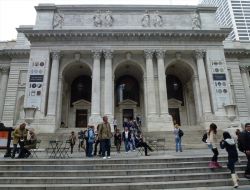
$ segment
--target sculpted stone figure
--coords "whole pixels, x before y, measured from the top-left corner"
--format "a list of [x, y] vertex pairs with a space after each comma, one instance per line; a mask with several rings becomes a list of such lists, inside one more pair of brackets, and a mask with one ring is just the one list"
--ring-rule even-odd
[[192, 29], [201, 29], [201, 24], [199, 16], [197, 13], [194, 13], [192, 17]]
[[112, 27], [111, 26], [113, 25], [114, 19], [110, 11], [107, 11], [105, 17], [105, 22], [106, 26]]
[[153, 18], [153, 25], [156, 27], [161, 27], [163, 25], [163, 21], [162, 16], [158, 13], [160, 12], [156, 11]]
[[55, 13], [54, 16], [53, 25], [53, 29], [56, 28], [62, 28], [62, 26], [64, 21], [64, 17], [59, 11]]
[[94, 23], [94, 24], [96, 27], [100, 27], [102, 25], [102, 21], [100, 12], [99, 9], [93, 17]]
[[149, 15], [147, 10], [146, 9], [145, 13], [142, 18], [141, 23], [143, 27], [147, 27], [150, 26], [150, 15]]

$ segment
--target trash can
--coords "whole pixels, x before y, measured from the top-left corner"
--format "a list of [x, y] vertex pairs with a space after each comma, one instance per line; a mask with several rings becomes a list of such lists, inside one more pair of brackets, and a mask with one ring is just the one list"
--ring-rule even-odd
[[11, 157], [11, 146], [10, 148], [11, 140], [11, 134], [14, 129], [11, 127], [5, 127], [3, 123], [0, 123], [0, 149], [6, 149], [6, 153], [5, 153], [4, 157]]

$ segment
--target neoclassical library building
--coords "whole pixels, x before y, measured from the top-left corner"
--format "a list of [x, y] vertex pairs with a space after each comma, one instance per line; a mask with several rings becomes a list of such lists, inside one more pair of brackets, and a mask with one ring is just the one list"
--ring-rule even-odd
[[173, 131], [173, 120], [185, 127], [198, 126], [205, 129], [212, 122], [217, 123], [219, 128], [223, 129], [233, 124], [239, 125], [250, 120], [250, 43], [226, 40], [232, 28], [225, 26], [219, 26], [215, 19], [216, 8], [206, 6], [112, 5], [68, 5], [40, 4], [35, 7], [37, 14], [35, 24], [27, 26], [21, 25], [17, 29], [18, 33], [16, 41], [0, 42], [0, 117], [5, 126], [14, 127], [25, 121], [33, 128], [40, 133], [54, 133], [64, 127], [75, 129], [97, 124], [102, 121], [102, 116], [107, 115], [111, 124], [115, 118], [120, 129], [124, 121], [136, 118], [141, 121], [143, 132], [154, 132]]

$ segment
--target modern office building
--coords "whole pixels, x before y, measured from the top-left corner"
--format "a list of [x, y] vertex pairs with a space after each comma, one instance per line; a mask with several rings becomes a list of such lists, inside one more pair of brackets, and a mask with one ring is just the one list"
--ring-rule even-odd
[[217, 9], [216, 14], [216, 19], [218, 23], [222, 26], [228, 26], [233, 28], [232, 32], [231, 32], [229, 37], [231, 40], [244, 41], [249, 41], [250, 39], [250, 1], [248, 0], [201, 0], [201, 4], [204, 5], [213, 5], [219, 8]]
[[37, 15], [35, 24], [31, 26], [21, 26], [17, 29], [18, 33], [17, 40], [13, 42], [0, 42], [0, 68], [1, 72], [0, 109], [1, 121], [7, 126], [16, 126], [21, 122], [26, 121], [40, 133], [53, 133], [59, 130], [62, 125], [72, 129], [85, 127], [89, 124], [96, 124], [102, 121], [102, 116], [106, 114], [111, 122], [116, 117], [120, 129], [124, 120], [136, 118], [140, 118], [142, 122], [142, 131], [150, 132], [173, 131], [173, 119], [186, 128], [193, 126], [204, 129], [212, 122], [217, 123], [220, 129], [230, 126], [232, 123], [239, 124], [249, 120], [250, 106], [249, 83], [250, 53], [249, 48], [233, 43], [224, 46], [223, 41], [230, 34], [231, 28], [220, 28], [215, 19], [216, 7], [190, 6], [144, 6], [128, 5], [124, 6], [88, 5], [65, 5], [43, 4], [36, 7]]

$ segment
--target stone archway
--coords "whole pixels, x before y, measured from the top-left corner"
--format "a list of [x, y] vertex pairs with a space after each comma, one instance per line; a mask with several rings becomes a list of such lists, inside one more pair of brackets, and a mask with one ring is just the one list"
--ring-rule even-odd
[[193, 84], [193, 80], [194, 72], [193, 68], [188, 64], [181, 60], [177, 60], [169, 64], [169, 65], [166, 70], [166, 78], [168, 95], [168, 99], [169, 113], [173, 116], [173, 120], [177, 120], [178, 123], [182, 125], [196, 125], [197, 123], [197, 116], [195, 111], [194, 110], [196, 109], [195, 104]]
[[75, 62], [67, 65], [64, 69], [62, 73], [62, 91], [61, 89], [62, 97], [61, 120], [64, 124], [64, 126], [69, 128], [80, 127], [87, 127], [88, 120], [90, 116], [91, 112], [91, 90], [92, 84], [91, 75], [91, 71], [90, 67], [86, 64], [81, 62]]
[[131, 61], [126, 61], [119, 63], [115, 69], [114, 73], [115, 77], [114, 84], [114, 93], [115, 101], [114, 108], [115, 112], [114, 116], [117, 120], [118, 128], [122, 129], [123, 124], [124, 120], [134, 119], [136, 118], [141, 121], [145, 114], [144, 95], [144, 91], [143, 72], [139, 64], [135, 62], [130, 60]]

